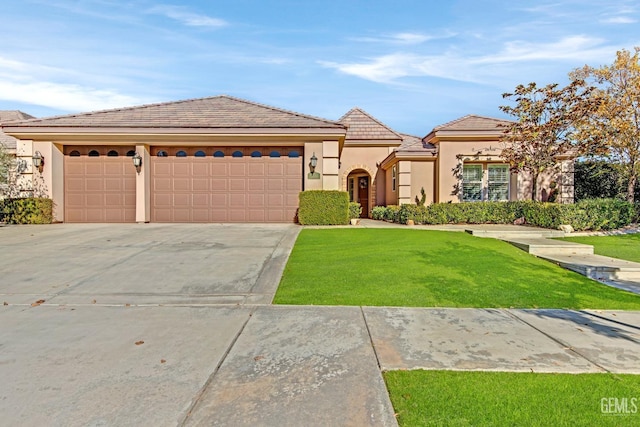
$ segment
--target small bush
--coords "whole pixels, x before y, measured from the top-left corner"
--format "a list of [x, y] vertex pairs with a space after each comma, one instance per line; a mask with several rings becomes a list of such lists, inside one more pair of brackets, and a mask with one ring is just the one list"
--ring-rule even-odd
[[50, 224], [53, 220], [53, 200], [46, 198], [18, 198], [14, 199], [8, 199], [0, 200], [0, 222], [5, 222], [11, 224]]
[[362, 212], [362, 208], [360, 203], [354, 202], [350, 202], [349, 205], [349, 218], [352, 219], [360, 218], [360, 216]]
[[308, 191], [304, 191], [299, 194], [299, 200], [298, 219], [300, 224], [305, 225], [345, 225], [349, 223], [349, 197], [347, 192], [339, 191], [312, 190]]
[[371, 213], [372, 219], [377, 220], [384, 220], [387, 207], [381, 206], [375, 206], [374, 208], [373, 206]]

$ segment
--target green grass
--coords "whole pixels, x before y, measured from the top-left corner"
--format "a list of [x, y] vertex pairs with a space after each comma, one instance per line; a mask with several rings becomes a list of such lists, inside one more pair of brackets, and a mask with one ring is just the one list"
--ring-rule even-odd
[[396, 229], [306, 229], [301, 231], [286, 267], [274, 301], [279, 304], [350, 305], [424, 307], [489, 307], [599, 309], [640, 309], [640, 296], [605, 286], [528, 254], [502, 241], [472, 237], [465, 233]]
[[558, 240], [565, 240], [578, 243], [593, 245], [595, 253], [601, 255], [632, 261], [640, 263], [640, 233], [636, 234], [632, 234], [605, 236], [595, 236], [573, 237], [564, 238]]
[[[640, 375], [588, 374], [555, 374], [487, 372], [423, 371], [392, 371], [383, 373], [400, 426], [614, 426], [640, 426]], [[610, 403], [609, 398], [617, 398], [620, 405], [626, 399], [628, 412], [637, 412], [623, 415], [602, 412], [615, 412], [615, 400]]]

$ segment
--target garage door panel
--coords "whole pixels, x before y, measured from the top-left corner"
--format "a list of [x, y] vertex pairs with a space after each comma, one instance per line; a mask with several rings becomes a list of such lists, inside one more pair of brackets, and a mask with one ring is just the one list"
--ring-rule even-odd
[[[187, 157], [183, 158], [167, 157], [158, 158], [153, 155], [150, 160], [152, 165], [152, 205], [151, 220], [161, 222], [286, 222], [293, 221], [298, 202], [298, 194], [302, 188], [302, 158], [238, 157]], [[240, 149], [246, 154], [255, 149]], [[158, 165], [166, 166], [159, 169]]]
[[[248, 176], [254, 177], [257, 176], [261, 176], [259, 177], [265, 176], [266, 171], [265, 164], [263, 163], [252, 163], [248, 165]], [[262, 159], [259, 160], [262, 161]]]
[[247, 183], [245, 179], [230, 179], [229, 182], [229, 189], [232, 191], [240, 191], [244, 192], [246, 189], [246, 185]]
[[233, 163], [229, 164], [229, 176], [237, 177], [238, 176], [243, 176], [243, 178], [246, 174], [246, 164], [242, 163]]
[[210, 181], [211, 187], [211, 191], [214, 192], [218, 191], [222, 191], [226, 192], [228, 189], [228, 183], [227, 179], [211, 179]]
[[85, 178], [85, 189], [86, 191], [95, 192], [103, 192], [106, 186], [105, 185], [105, 178], [95, 178], [91, 177], [93, 178]]
[[105, 191], [110, 192], [108, 191], [116, 192], [123, 191], [125, 183], [122, 179], [118, 178], [105, 178], [104, 181], [104, 187]]

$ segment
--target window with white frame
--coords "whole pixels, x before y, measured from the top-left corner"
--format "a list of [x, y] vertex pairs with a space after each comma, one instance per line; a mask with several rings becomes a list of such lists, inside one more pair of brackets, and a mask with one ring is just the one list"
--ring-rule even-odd
[[356, 201], [354, 199], [354, 178], [352, 177], [348, 179], [348, 190], [350, 201], [352, 202]]
[[505, 201], [509, 199], [509, 169], [507, 165], [488, 165], [488, 201]]
[[482, 201], [483, 175], [483, 170], [482, 165], [476, 164], [465, 164], [463, 168], [462, 197], [463, 201]]
[[397, 181], [397, 167], [395, 164], [392, 168], [392, 191], [394, 192], [396, 191]]
[[508, 165], [496, 164], [483, 165], [481, 164], [463, 164], [462, 189], [462, 201], [505, 201], [509, 200], [509, 196], [510, 174]]

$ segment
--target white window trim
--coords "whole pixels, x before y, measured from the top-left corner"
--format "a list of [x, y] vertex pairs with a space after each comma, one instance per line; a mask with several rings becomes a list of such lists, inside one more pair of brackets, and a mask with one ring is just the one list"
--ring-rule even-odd
[[392, 192], [396, 192], [397, 186], [397, 165], [393, 165], [392, 168]]
[[507, 198], [499, 201], [507, 201], [511, 200], [511, 173], [508, 169], [508, 165], [501, 163], [463, 163], [462, 167], [469, 166], [480, 166], [482, 171], [481, 190], [481, 200], [464, 200], [464, 181], [462, 177], [461, 182], [460, 200], [465, 203], [481, 201], [489, 201], [489, 168], [498, 166], [507, 168], [507, 178], [506, 182], [507, 186]]

